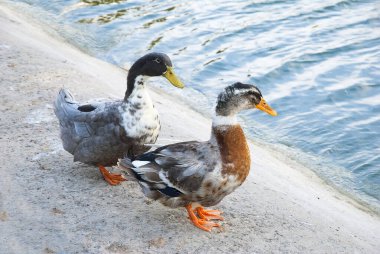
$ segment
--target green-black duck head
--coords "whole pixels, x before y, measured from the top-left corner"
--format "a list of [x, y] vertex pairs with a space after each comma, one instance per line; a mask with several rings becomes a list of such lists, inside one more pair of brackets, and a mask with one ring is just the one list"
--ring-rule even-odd
[[263, 97], [260, 90], [256, 86], [248, 84], [237, 82], [225, 88], [225, 90], [219, 94], [217, 102], [216, 111], [216, 115], [227, 116], [233, 115], [242, 110], [256, 108], [265, 112], [272, 116], [277, 116], [277, 112], [270, 107], [266, 102]]
[[133, 78], [133, 82], [136, 77], [140, 75], [153, 77], [154, 76], [162, 76], [166, 78], [172, 85], [179, 88], [183, 88], [184, 86], [183, 84], [175, 74], [173, 70], [173, 66], [171, 60], [166, 54], [153, 52], [145, 55], [137, 60], [132, 66], [129, 71], [128, 78], [128, 83], [130, 78]]

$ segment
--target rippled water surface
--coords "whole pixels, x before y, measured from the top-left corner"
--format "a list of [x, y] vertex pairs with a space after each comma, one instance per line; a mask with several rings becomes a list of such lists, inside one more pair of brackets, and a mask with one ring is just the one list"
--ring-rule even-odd
[[[219, 1], [214, 0], [192, 1], [152, 1], [94, 0], [73, 1], [23, 0], [28, 4], [52, 16], [57, 16], [61, 32], [73, 43], [87, 49], [92, 54], [102, 59], [122, 66], [133, 61], [150, 50], [165, 52], [171, 56], [177, 71], [189, 89], [194, 89], [209, 98], [211, 106], [218, 92], [225, 86], [238, 81], [258, 84], [267, 102], [281, 114], [275, 119], [257, 111], [242, 113], [244, 123], [252, 136], [275, 147], [306, 164], [328, 180], [372, 204], [379, 204], [380, 194], [380, 2], [375, 0], [369, 1], [341, 1], [337, 0], [313, 1], [251, 1], [241, 0]], [[68, 33], [69, 28], [75, 29], [76, 33]]]

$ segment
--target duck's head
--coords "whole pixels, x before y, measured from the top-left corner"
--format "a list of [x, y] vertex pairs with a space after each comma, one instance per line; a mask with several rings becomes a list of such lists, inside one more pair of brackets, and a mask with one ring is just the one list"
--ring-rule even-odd
[[129, 83], [129, 79], [133, 79], [133, 83], [136, 77], [141, 76], [147, 76], [151, 77], [156, 76], [164, 76], [170, 83], [176, 87], [180, 88], [184, 87], [183, 83], [178, 79], [173, 70], [173, 66], [171, 60], [166, 54], [153, 52], [145, 55], [137, 60], [132, 66], [129, 71], [128, 78]]
[[248, 84], [238, 82], [225, 88], [225, 90], [219, 94], [216, 109], [216, 115], [223, 116], [232, 116], [242, 110], [256, 108], [261, 110], [269, 114], [269, 115], [276, 116], [277, 112], [270, 107], [266, 102], [263, 97], [260, 91], [256, 86]]

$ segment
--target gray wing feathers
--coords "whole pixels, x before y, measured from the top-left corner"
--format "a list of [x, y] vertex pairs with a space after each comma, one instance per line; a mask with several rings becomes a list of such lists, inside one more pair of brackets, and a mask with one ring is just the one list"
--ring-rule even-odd
[[180, 189], [192, 192], [198, 189], [201, 185], [204, 178], [207, 173], [215, 169], [218, 158], [216, 147], [207, 142], [197, 142], [188, 142], [174, 146], [170, 146], [166, 149], [164, 149], [160, 152], [163, 156], [156, 159], [157, 164], [161, 167], [169, 181], [175, 186], [178, 186]]
[[[90, 105], [95, 105], [93, 110], [89, 112], [83, 112], [78, 110], [79, 104], [75, 102], [73, 97], [67, 89], [61, 89], [54, 104], [54, 111], [60, 123], [61, 137], [64, 149], [74, 155], [74, 160], [89, 163], [94, 163], [102, 161], [102, 159], [108, 160], [119, 153], [117, 150], [120, 148], [120, 140], [123, 134], [119, 124], [118, 109], [120, 102], [98, 103]], [[101, 149], [109, 147], [112, 147], [112, 149]], [[111, 154], [115, 153], [114, 148], [117, 154]]]
[[77, 134], [79, 136], [84, 138], [89, 137], [92, 135], [92, 131], [90, 127], [85, 123], [81, 122], [74, 122], [74, 125], [75, 131]]
[[[199, 189], [207, 173], [215, 169], [218, 159], [216, 148], [208, 142], [188, 142], [170, 145], [163, 149], [155, 152], [155, 158], [148, 163], [139, 167], [134, 167], [130, 162], [128, 167], [132, 168], [144, 181], [149, 182], [151, 187], [164, 185], [175, 188], [184, 193], [194, 192]], [[130, 170], [126, 172], [130, 173]]]

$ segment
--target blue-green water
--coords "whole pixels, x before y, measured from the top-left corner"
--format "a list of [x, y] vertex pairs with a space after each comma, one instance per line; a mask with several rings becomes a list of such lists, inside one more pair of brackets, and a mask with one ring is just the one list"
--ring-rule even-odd
[[[380, 1], [301, 0], [297, 1], [254, 1], [238, 0], [220, 1], [214, 0], [188, 1], [87, 0], [83, 1], [23, 0], [28, 4], [52, 17], [58, 15], [59, 30], [73, 43], [87, 49], [92, 54], [102, 59], [122, 66], [133, 61], [150, 50], [165, 52], [171, 56], [177, 71], [189, 89], [197, 90], [213, 103], [218, 92], [223, 87], [236, 81], [255, 83], [260, 87], [268, 103], [280, 113], [275, 119], [257, 111], [243, 113], [246, 128], [253, 136], [309, 166], [324, 178], [357, 197], [376, 206], [380, 204], [380, 10]], [[76, 33], [66, 32], [72, 28]]]

